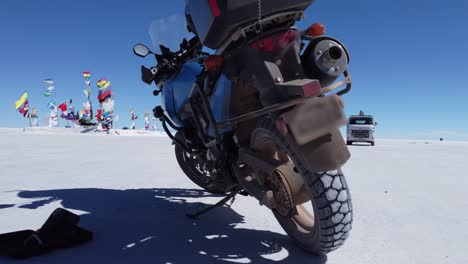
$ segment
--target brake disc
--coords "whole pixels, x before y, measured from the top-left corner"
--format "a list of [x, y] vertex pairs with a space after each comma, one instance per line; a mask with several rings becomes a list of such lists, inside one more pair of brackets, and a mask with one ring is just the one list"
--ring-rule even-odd
[[275, 207], [278, 213], [284, 216], [290, 216], [294, 210], [294, 206], [292, 198], [292, 194], [291, 189], [286, 179], [286, 178], [280, 170], [275, 170], [272, 174], [270, 178], [270, 187], [273, 192], [273, 196], [276, 204]]

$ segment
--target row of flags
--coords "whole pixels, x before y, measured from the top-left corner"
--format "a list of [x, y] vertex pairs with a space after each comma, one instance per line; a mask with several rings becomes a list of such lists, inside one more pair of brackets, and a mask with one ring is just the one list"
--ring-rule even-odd
[[[62, 111], [60, 117], [68, 121], [76, 122], [82, 125], [96, 125], [93, 121], [93, 116], [91, 96], [91, 73], [86, 71], [82, 73], [85, 80], [86, 88], [84, 92], [88, 100], [83, 104], [83, 108], [75, 113], [72, 99], [69, 100], [68, 105], [66, 101], [58, 105], [57, 104], [55, 98], [55, 83], [53, 79], [45, 79], [44, 81], [47, 85], [44, 92], [44, 97], [49, 98], [47, 106], [51, 111], [49, 117], [49, 126], [58, 126], [58, 111]], [[112, 97], [112, 93], [110, 87], [112, 83], [104, 78], [97, 81], [97, 86], [99, 90], [97, 98], [101, 107], [97, 113], [96, 118], [100, 124], [104, 122], [108, 129], [112, 126], [114, 107], [114, 101]], [[37, 124], [37, 109], [33, 108], [30, 113], [29, 108], [28, 94], [26, 91], [16, 103], [15, 101], [15, 109], [25, 117], [30, 120], [30, 125]]]

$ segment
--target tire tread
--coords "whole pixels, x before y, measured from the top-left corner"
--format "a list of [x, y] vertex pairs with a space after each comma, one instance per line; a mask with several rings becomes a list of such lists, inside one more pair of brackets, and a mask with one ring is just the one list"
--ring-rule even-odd
[[[283, 145], [296, 163], [295, 165], [307, 181], [306, 183], [312, 192], [317, 214], [315, 218], [320, 220], [315, 223], [319, 225], [319, 241], [312, 250], [304, 245], [301, 245], [300, 241], [296, 241], [306, 250], [316, 253], [328, 253], [337, 249], [343, 245], [350, 234], [353, 221], [353, 210], [348, 185], [344, 176], [340, 169], [334, 171], [324, 172], [311, 172], [306, 169], [304, 159], [297, 154], [296, 147], [292, 144], [283, 136], [279, 132], [273, 124], [271, 120], [265, 119], [259, 123], [258, 127], [266, 129], [274, 134], [276, 138], [280, 140]], [[333, 190], [338, 193], [333, 200], [326, 195], [329, 190]], [[338, 203], [339, 209], [335, 211], [332, 205]], [[331, 178], [330, 184], [324, 184], [324, 182], [328, 183], [326, 180]], [[339, 199], [341, 195], [345, 196], [345, 199]], [[346, 206], [347, 210], [340, 210]], [[334, 217], [338, 215], [342, 215], [342, 217]]]

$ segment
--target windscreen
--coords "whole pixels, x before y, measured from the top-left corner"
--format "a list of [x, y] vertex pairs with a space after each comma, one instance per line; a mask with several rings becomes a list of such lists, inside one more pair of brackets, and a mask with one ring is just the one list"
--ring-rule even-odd
[[358, 117], [360, 118], [351, 118], [349, 122], [349, 124], [354, 125], [373, 125], [374, 123], [372, 118], [362, 117]]
[[194, 35], [188, 32], [184, 15], [182, 13], [178, 14], [174, 14], [166, 17], [163, 17], [153, 20], [149, 28], [149, 34], [151, 38], [154, 50], [159, 53], [159, 45], [163, 45], [171, 49], [171, 51], [178, 51], [180, 47], [179, 46], [183, 39], [185, 38], [188, 40], [194, 36]]

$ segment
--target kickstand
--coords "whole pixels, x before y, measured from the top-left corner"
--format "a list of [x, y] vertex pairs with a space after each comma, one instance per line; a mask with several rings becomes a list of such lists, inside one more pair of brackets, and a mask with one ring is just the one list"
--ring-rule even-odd
[[224, 205], [230, 200], [231, 200], [230, 206], [229, 204], [228, 207], [231, 207], [235, 200], [235, 196], [242, 190], [240, 189], [235, 189], [235, 190], [231, 192], [231, 193], [221, 200], [215, 204], [207, 207], [199, 211], [192, 214], [186, 214], [186, 216], [192, 219], [198, 219], [198, 217], [218, 207], [222, 207]]

